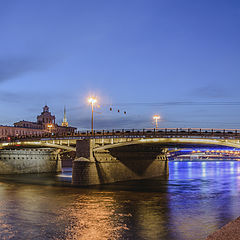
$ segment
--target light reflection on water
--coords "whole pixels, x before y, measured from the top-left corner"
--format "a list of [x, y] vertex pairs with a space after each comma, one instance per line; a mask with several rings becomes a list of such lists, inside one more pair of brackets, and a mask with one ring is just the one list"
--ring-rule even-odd
[[[11, 178], [11, 182], [5, 177], [1, 177], [0, 182], [0, 239], [112, 239], [144, 239], [197, 240], [204, 239], [207, 235], [240, 215], [240, 162], [219, 162], [169, 162], [170, 175], [168, 179], [156, 179], [108, 185], [92, 188], [75, 188], [56, 185], [55, 182], [60, 180], [69, 181], [71, 174], [67, 171], [57, 177], [44, 175], [35, 177], [15, 178]], [[39, 181], [45, 185], [38, 185]]]

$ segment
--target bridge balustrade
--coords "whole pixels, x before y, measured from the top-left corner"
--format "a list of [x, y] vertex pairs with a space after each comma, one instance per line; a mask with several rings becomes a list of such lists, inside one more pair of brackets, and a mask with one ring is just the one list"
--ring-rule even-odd
[[240, 129], [210, 129], [198, 128], [200, 129], [194, 128], [159, 128], [151, 129], [147, 128], [145, 129], [122, 129], [102, 130], [98, 130], [82, 132], [79, 131], [74, 133], [46, 133], [38, 135], [32, 135], [28, 136], [24, 135], [11, 137], [11, 136], [0, 138], [0, 142], [18, 141], [29, 140], [38, 140], [42, 138], [47, 138], [54, 139], [58, 138], [79, 137], [131, 137], [129, 138], [136, 137], [150, 137], [148, 138], [157, 137], [197, 137], [204, 138], [211, 137], [224, 138], [229, 139], [240, 138]]

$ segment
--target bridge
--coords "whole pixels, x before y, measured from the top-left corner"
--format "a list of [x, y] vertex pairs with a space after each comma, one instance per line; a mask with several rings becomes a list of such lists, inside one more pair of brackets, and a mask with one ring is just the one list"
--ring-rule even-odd
[[[8, 173], [16, 173], [57, 171], [61, 168], [60, 161], [60, 153], [65, 152], [76, 152], [76, 157], [73, 163], [73, 183], [79, 185], [88, 185], [101, 184], [135, 179], [140, 179], [168, 175], [168, 165], [167, 152], [169, 148], [192, 148], [221, 147], [240, 148], [240, 129], [207, 129], [185, 128], [159, 129], [125, 130], [99, 130], [91, 132], [88, 131], [62, 135], [55, 135], [50, 133], [40, 136], [23, 136], [14, 138], [2, 139], [0, 143], [0, 174]], [[42, 160], [39, 160], [40, 155]]]

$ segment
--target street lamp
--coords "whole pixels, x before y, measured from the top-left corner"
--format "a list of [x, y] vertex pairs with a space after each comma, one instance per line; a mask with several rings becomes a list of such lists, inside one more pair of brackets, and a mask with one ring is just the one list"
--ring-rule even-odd
[[156, 130], [158, 127], [158, 121], [160, 118], [160, 116], [158, 115], [154, 115], [153, 118], [154, 122], [155, 120]]
[[94, 103], [98, 102], [97, 101], [96, 98], [92, 97], [91, 96], [88, 100], [88, 101], [91, 105], [92, 111], [91, 126], [91, 131], [93, 135], [93, 109]]

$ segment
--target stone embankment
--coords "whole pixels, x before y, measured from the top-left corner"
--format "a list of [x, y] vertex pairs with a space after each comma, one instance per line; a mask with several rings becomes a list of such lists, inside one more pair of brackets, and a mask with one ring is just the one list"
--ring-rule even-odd
[[225, 225], [221, 228], [215, 232], [209, 235], [206, 239], [207, 240], [240, 240], [240, 217], [238, 217], [238, 218]]

